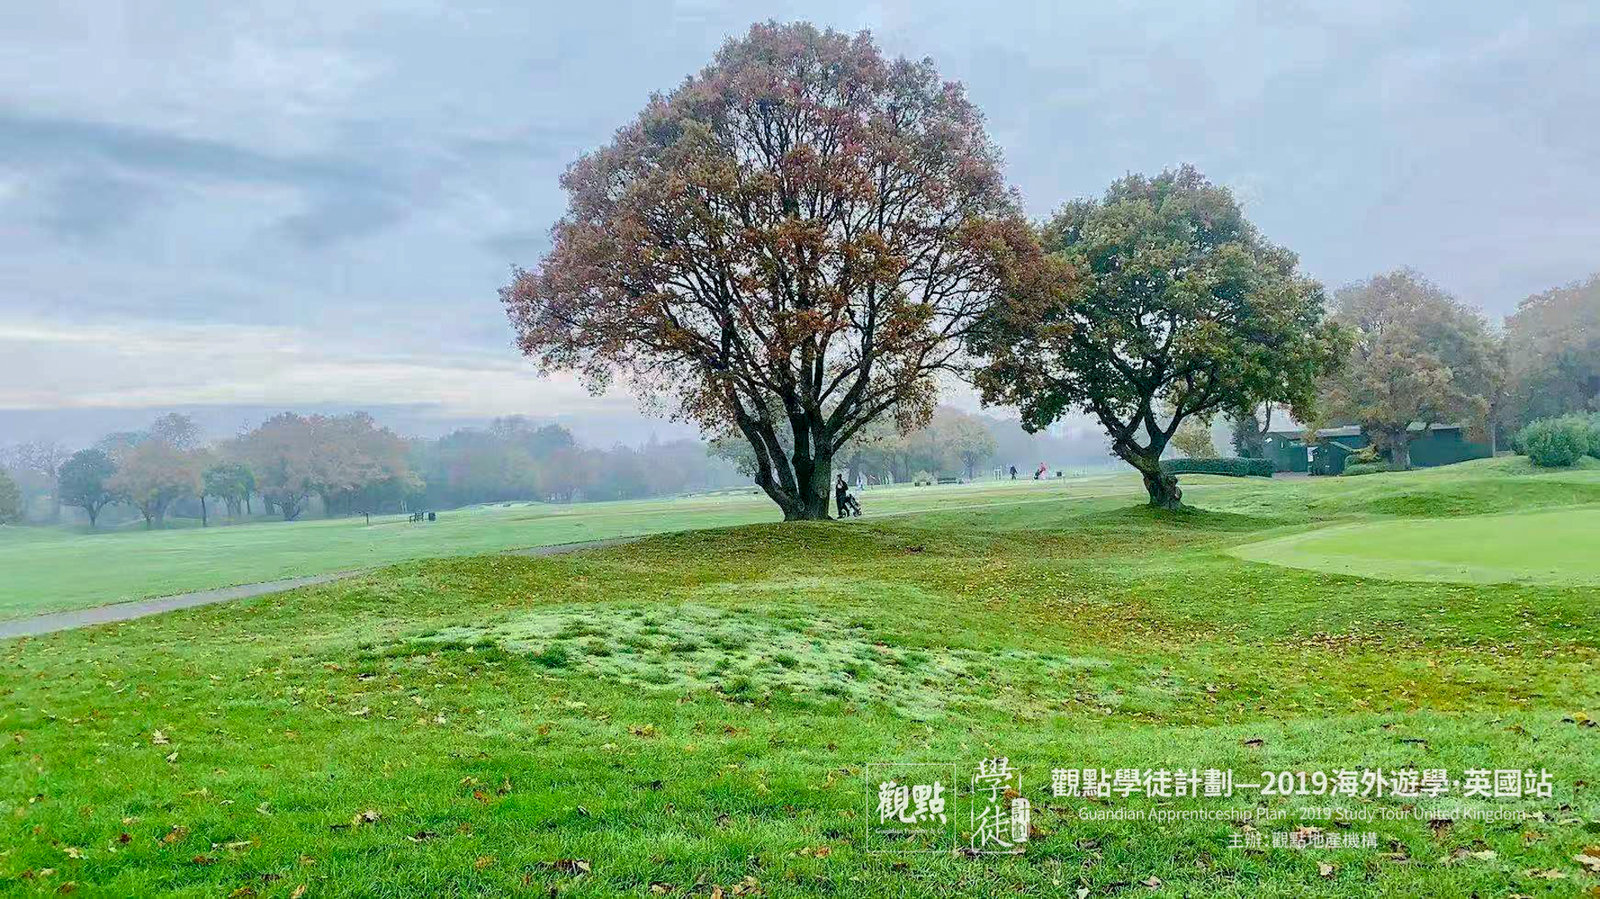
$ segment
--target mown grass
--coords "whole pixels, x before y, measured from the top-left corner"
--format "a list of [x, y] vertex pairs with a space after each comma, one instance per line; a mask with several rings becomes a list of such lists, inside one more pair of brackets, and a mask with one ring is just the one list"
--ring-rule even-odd
[[[372, 567], [406, 561], [776, 520], [776, 508], [763, 496], [747, 491], [722, 495], [563, 505], [518, 503], [445, 511], [433, 523], [413, 524], [404, 516], [359, 517], [146, 531], [138, 528], [89, 533], [82, 530], [28, 527], [0, 529], [0, 619], [278, 579]], [[896, 515], [952, 506], [1029, 503], [1131, 488], [1124, 478], [1113, 485], [1105, 477], [1052, 482], [986, 482], [938, 488], [876, 488], [863, 496], [869, 516]]]
[[[1147, 895], [1236, 895], [1575, 895], [1599, 884], [1572, 856], [1600, 842], [1599, 780], [1600, 640], [1593, 625], [1597, 588], [1397, 582], [1334, 576], [1237, 560], [1230, 547], [1321, 523], [1369, 519], [1382, 496], [1438, 493], [1445, 508], [1481, 481], [1487, 505], [1586, 502], [1584, 473], [1547, 479], [1502, 462], [1449, 472], [1271, 484], [1195, 478], [1197, 511], [1173, 517], [1132, 506], [1128, 495], [944, 511], [846, 524], [754, 525], [653, 537], [623, 547], [548, 559], [489, 556], [406, 563], [336, 585], [0, 645], [6, 680], [0, 700], [0, 884], [16, 892], [192, 896], [551, 895], [734, 895], [734, 887], [773, 896]], [[1230, 849], [1238, 821], [1085, 821], [1081, 809], [1150, 807], [1137, 798], [1099, 803], [1050, 796], [1051, 767], [1221, 767], [1239, 771], [1425, 767], [1549, 768], [1555, 799], [1498, 802], [1535, 815], [1522, 821], [1427, 820], [1460, 800], [1422, 800], [1418, 817], [1350, 825], [1379, 834], [1378, 850]], [[1022, 768], [1038, 831], [1021, 857], [868, 854], [866, 762], [957, 761], [966, 768], [996, 754]], [[1283, 811], [1283, 831], [1301, 822], [1303, 799], [1166, 802], [1164, 808], [1258, 805]], [[1508, 491], [1500, 481], [1577, 485]]]

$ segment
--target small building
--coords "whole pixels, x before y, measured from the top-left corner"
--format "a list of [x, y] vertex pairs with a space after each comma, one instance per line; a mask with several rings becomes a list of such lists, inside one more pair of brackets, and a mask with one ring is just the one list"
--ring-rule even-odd
[[[1321, 429], [1309, 443], [1304, 429], [1287, 429], [1268, 432], [1264, 438], [1265, 454], [1279, 472], [1306, 472], [1317, 475], [1337, 475], [1342, 473], [1349, 455], [1369, 445], [1371, 441], [1358, 425]], [[1465, 429], [1460, 424], [1441, 424], [1425, 426], [1414, 423], [1411, 427], [1410, 456], [1412, 467], [1432, 467], [1491, 456], [1488, 444], [1468, 440]]]

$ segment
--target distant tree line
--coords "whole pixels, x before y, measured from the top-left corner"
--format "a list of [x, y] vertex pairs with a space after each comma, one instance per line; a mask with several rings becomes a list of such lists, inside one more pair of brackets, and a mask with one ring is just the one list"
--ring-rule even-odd
[[554, 424], [539, 425], [519, 416], [495, 419], [487, 428], [463, 428], [436, 440], [412, 440], [410, 459], [422, 482], [417, 500], [428, 507], [444, 508], [469, 504], [516, 500], [564, 502], [634, 499], [697, 490], [732, 487], [748, 483], [726, 462], [708, 457], [703, 443], [691, 440], [659, 441], [653, 438], [637, 448], [619, 445], [607, 450], [581, 446], [568, 429]]
[[[486, 428], [462, 428], [438, 439], [405, 439], [361, 412], [338, 415], [302, 415], [285, 412], [228, 439], [206, 444], [192, 418], [177, 413], [160, 416], [143, 430], [112, 433], [86, 448], [71, 453], [54, 441], [33, 442], [7, 450], [0, 472], [0, 524], [22, 521], [29, 497], [47, 504], [46, 521], [59, 521], [61, 507], [80, 509], [95, 528], [108, 508], [141, 519], [148, 528], [162, 528], [172, 513], [210, 524], [218, 512], [231, 520], [266, 514], [292, 522], [313, 509], [326, 516], [448, 508], [469, 504], [519, 500], [565, 502], [636, 498], [745, 483], [727, 462], [707, 457], [703, 443], [682, 440], [603, 450], [581, 446], [567, 429], [514, 417], [497, 419]], [[20, 483], [6, 472], [8, 468], [24, 473]]]

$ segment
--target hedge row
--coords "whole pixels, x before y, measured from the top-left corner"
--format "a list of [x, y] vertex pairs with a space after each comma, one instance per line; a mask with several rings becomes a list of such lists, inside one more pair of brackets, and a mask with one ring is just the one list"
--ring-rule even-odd
[[1390, 463], [1382, 461], [1358, 462], [1347, 463], [1343, 470], [1343, 475], [1352, 476], [1386, 472], [1392, 470]]
[[1533, 421], [1518, 433], [1513, 442], [1517, 451], [1526, 455], [1538, 467], [1571, 467], [1585, 454], [1600, 457], [1600, 413], [1591, 416], [1571, 415]]
[[1186, 458], [1161, 461], [1161, 467], [1167, 474], [1211, 474], [1233, 476], [1248, 476], [1271, 477], [1274, 472], [1274, 466], [1271, 460], [1263, 459], [1229, 458], [1197, 459]]

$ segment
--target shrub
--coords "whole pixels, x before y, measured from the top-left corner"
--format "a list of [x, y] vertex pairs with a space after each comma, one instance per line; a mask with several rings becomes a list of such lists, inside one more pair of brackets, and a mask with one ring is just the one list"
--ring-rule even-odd
[[1354, 451], [1347, 458], [1347, 469], [1349, 464], [1363, 464], [1378, 463], [1383, 461], [1377, 446], [1373, 444], [1369, 444]]
[[1588, 455], [1600, 459], [1600, 412], [1590, 414], [1587, 421], [1589, 433]]
[[1248, 476], [1271, 477], [1274, 472], [1274, 466], [1270, 459], [1227, 458], [1196, 459], [1181, 459], [1165, 460], [1160, 463], [1163, 471], [1173, 475], [1184, 474], [1211, 474], [1231, 476]]
[[1171, 446], [1190, 459], [1213, 459], [1218, 458], [1209, 423], [1195, 418], [1190, 418], [1183, 422], [1171, 439]]
[[1393, 470], [1391, 465], [1383, 461], [1372, 461], [1370, 462], [1347, 462], [1343, 471], [1343, 475], [1352, 476], [1379, 473]]
[[1591, 423], [1578, 415], [1558, 418], [1539, 419], [1529, 424], [1519, 433], [1517, 442], [1534, 465], [1542, 467], [1570, 467], [1591, 450]]

